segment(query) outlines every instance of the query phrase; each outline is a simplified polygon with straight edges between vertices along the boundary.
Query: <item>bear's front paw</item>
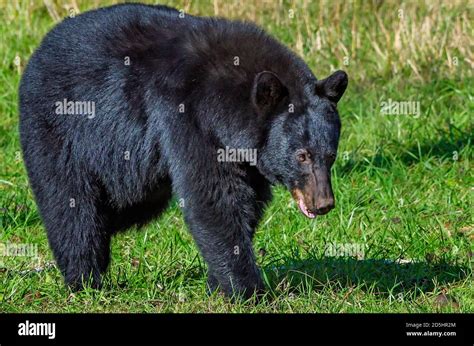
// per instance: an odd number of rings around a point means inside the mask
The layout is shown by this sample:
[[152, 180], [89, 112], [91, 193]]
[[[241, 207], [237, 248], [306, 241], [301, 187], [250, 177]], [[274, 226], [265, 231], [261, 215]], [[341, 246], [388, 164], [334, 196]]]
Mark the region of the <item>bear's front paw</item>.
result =
[[207, 282], [207, 288], [209, 293], [214, 293], [212, 292], [218, 291], [222, 293], [233, 300], [243, 299], [246, 300], [254, 297], [258, 299], [262, 296], [265, 291], [265, 288], [263, 282], [260, 277], [247, 278], [243, 281], [242, 279], [238, 280], [228, 277], [218, 280], [215, 275], [209, 274]]

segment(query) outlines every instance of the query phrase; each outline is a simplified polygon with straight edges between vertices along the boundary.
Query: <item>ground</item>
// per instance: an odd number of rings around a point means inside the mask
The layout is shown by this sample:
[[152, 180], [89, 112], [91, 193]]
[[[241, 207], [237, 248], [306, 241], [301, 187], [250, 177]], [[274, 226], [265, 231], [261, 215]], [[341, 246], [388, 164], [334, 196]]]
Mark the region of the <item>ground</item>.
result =
[[[338, 106], [343, 126], [338, 158], [333, 169], [333, 183], [337, 207], [327, 215], [312, 221], [302, 216], [289, 193], [282, 188], [274, 188], [275, 197], [256, 232], [255, 249], [269, 292], [261, 303], [231, 303], [220, 295], [208, 297], [205, 290], [205, 266], [185, 226], [177, 200], [163, 216], [143, 229], [121, 234], [113, 239], [111, 265], [104, 289], [71, 294], [64, 286], [54, 261], [28, 185], [19, 145], [17, 95], [18, 84], [27, 60], [44, 35], [60, 18], [97, 7], [98, 1], [40, 1], [18, 1], [0, 3], [0, 311], [15, 312], [432, 312], [474, 312], [474, 290], [472, 269], [474, 233], [472, 208], [473, 178], [472, 154], [474, 91], [473, 14], [472, 1], [434, 3], [350, 2], [276, 1], [173, 1], [163, 2], [192, 14], [224, 16], [255, 21], [303, 57], [317, 76], [326, 77], [333, 69], [345, 69], [350, 77], [349, 87]], [[12, 255], [26, 245], [35, 257]], [[100, 1], [101, 6], [112, 2]]]

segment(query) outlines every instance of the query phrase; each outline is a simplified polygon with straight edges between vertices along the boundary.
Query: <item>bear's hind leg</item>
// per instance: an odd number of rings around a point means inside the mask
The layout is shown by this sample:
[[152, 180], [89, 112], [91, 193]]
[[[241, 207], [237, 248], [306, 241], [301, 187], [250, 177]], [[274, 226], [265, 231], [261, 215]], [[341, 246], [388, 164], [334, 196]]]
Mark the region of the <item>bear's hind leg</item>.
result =
[[99, 208], [95, 199], [90, 196], [67, 195], [63, 192], [56, 197], [52, 194], [47, 203], [40, 203], [44, 221], [47, 229], [48, 239], [58, 266], [64, 277], [66, 284], [74, 291], [80, 290], [89, 284], [94, 288], [100, 288], [102, 275], [107, 269], [110, 257], [110, 243], [111, 235], [108, 225], [108, 218], [107, 213]]

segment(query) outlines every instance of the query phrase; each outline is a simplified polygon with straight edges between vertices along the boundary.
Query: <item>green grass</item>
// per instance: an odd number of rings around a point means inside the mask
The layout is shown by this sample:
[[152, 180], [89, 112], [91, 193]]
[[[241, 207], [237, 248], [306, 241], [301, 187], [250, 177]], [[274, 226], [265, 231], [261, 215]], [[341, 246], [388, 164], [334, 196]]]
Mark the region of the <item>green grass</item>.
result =
[[[240, 5], [237, 1], [167, 2], [194, 14], [215, 15], [254, 20], [305, 58], [318, 77], [325, 77], [332, 69], [343, 68], [350, 74], [350, 85], [339, 106], [343, 127], [338, 158], [332, 171], [337, 206], [330, 214], [310, 221], [301, 215], [288, 192], [281, 188], [274, 188], [274, 198], [259, 226], [254, 242], [258, 261], [269, 289], [262, 302], [255, 304], [241, 302], [231, 303], [220, 295], [207, 296], [205, 292], [206, 268], [187, 230], [176, 201], [161, 218], [142, 229], [120, 234], [113, 239], [112, 260], [103, 290], [72, 294], [64, 287], [61, 276], [53, 261], [21, 160], [18, 132], [17, 90], [21, 72], [27, 60], [44, 35], [54, 24], [55, 14], [62, 18], [76, 2], [10, 2], [0, 7], [0, 244], [36, 244], [39, 258], [34, 261], [27, 257], [0, 257], [0, 311], [17, 312], [432, 312], [474, 312], [474, 290], [472, 270], [474, 233], [472, 207], [473, 180], [472, 143], [474, 102], [472, 2], [440, 3], [408, 2], [401, 6], [391, 2], [280, 2], [271, 2], [251, 1]], [[420, 117], [382, 114], [380, 104], [388, 100], [420, 102]], [[97, 2], [85, 1], [79, 6], [81, 11], [95, 7]], [[330, 250], [345, 247], [347, 251], [338, 257], [332, 256]], [[349, 251], [352, 247], [363, 250], [358, 254]], [[296, 12], [293, 18], [288, 15], [291, 8]], [[21, 57], [20, 64], [15, 64], [15, 56]], [[403, 20], [398, 16], [402, 8]]]

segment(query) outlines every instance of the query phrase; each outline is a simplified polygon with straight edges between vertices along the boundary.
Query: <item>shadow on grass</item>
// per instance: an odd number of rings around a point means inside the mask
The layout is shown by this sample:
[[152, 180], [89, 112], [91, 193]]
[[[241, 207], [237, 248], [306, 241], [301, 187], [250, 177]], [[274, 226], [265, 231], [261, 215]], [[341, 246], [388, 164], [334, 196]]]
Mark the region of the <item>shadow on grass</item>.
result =
[[460, 281], [473, 273], [470, 268], [457, 265], [452, 265], [445, 262], [432, 263], [424, 262], [400, 263], [373, 259], [359, 260], [355, 258], [345, 258], [330, 257], [328, 258], [291, 261], [290, 264], [279, 267], [271, 266], [263, 269], [270, 282], [270, 287], [275, 288], [285, 280], [291, 289], [297, 290], [306, 284], [314, 290], [321, 290], [329, 284], [335, 284], [342, 288], [357, 286], [378, 294], [384, 294], [413, 293], [413, 294], [430, 292], [434, 289], [435, 283], [440, 286]]

